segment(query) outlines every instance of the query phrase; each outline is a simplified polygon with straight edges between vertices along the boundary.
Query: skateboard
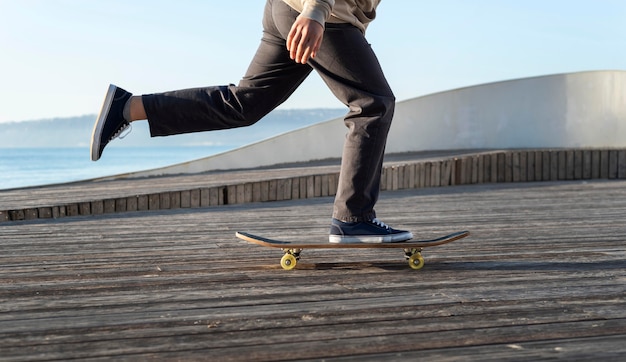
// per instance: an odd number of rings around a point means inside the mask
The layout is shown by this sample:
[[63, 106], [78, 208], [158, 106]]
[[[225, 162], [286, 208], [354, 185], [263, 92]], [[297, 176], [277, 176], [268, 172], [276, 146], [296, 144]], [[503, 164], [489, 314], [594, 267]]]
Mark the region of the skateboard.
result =
[[412, 269], [419, 270], [424, 266], [425, 262], [421, 254], [423, 248], [436, 246], [446, 244], [469, 236], [469, 231], [460, 231], [434, 239], [424, 240], [411, 240], [403, 242], [391, 243], [340, 243], [318, 242], [314, 243], [281, 241], [267, 238], [240, 231], [236, 233], [236, 237], [245, 241], [267, 247], [278, 248], [282, 249], [284, 254], [280, 262], [281, 267], [286, 270], [294, 269], [300, 257], [301, 252], [305, 249], [352, 249], [375, 248], [385, 249], [396, 248], [403, 249], [409, 265]]

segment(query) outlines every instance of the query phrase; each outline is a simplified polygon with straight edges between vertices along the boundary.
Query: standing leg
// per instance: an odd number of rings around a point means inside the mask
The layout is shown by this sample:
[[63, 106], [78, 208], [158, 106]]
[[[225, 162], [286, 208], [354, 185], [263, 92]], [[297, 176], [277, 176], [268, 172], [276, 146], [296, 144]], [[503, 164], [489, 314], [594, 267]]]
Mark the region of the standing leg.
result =
[[[378, 199], [383, 159], [386, 141], [395, 107], [395, 98], [383, 73], [376, 56], [361, 31], [350, 24], [333, 24], [327, 23], [322, 44], [315, 58], [308, 61], [320, 75], [338, 99], [348, 106], [350, 110], [344, 121], [349, 130], [344, 145], [338, 189], [334, 204], [333, 218], [329, 240], [333, 242], [391, 242], [402, 241], [412, 238], [412, 234], [407, 231], [393, 229], [376, 219], [374, 207]], [[286, 37], [291, 27], [289, 23], [277, 22], [277, 26], [282, 35]], [[284, 12], [293, 11], [282, 2], [274, 7]]]
[[350, 25], [329, 25], [326, 30], [324, 40], [316, 58], [310, 62], [337, 97], [349, 107], [350, 111], [345, 118], [345, 123], [348, 129], [344, 145], [338, 189], [335, 199], [329, 241], [335, 243], [372, 243], [405, 241], [414, 237], [410, 232], [391, 228], [377, 219], [374, 207], [378, 199], [385, 146], [395, 107], [395, 98], [387, 82], [376, 56], [360, 30]]
[[376, 56], [361, 32], [355, 27], [348, 25], [335, 25], [329, 24], [326, 30], [324, 42], [317, 56], [311, 63], [337, 97], [349, 107], [349, 112], [345, 119], [345, 123], [348, 129], [343, 151], [341, 171], [337, 195], [334, 205], [333, 217], [346, 222], [358, 222], [371, 220], [376, 217], [374, 206], [378, 198], [384, 152], [387, 138], [394, 112], [395, 98], [385, 78]]
[[[344, 120], [349, 130], [345, 142], [338, 190], [334, 208], [333, 217], [340, 220], [353, 222], [368, 221], [375, 218], [374, 206], [378, 197], [384, 150], [395, 106], [395, 98], [387, 82], [376, 56], [361, 31], [350, 24], [337, 24], [327, 23], [322, 44], [315, 58], [309, 60], [309, 64], [317, 71], [338, 99], [349, 107], [350, 111]], [[295, 17], [299, 14], [281, 1], [276, 1], [274, 8], [276, 19], [289, 20], [276, 22], [277, 29], [286, 39]]]

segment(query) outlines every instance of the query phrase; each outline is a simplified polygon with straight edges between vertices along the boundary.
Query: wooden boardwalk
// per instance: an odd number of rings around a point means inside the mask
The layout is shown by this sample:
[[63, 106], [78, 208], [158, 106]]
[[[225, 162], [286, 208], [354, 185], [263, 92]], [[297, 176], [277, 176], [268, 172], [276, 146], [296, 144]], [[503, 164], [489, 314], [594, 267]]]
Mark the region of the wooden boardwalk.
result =
[[[270, 168], [254, 169], [126, 180], [81, 182], [56, 186], [11, 190], [0, 190], [0, 223], [17, 221], [132, 212], [204, 207], [261, 202], [304, 199], [335, 195], [337, 187], [340, 160], [335, 159]], [[458, 151], [436, 151], [386, 155], [381, 182], [381, 190], [394, 190], [465, 185], [470, 184], [603, 179], [626, 179], [626, 149], [526, 149], [522, 150]]]
[[471, 230], [471, 237], [423, 252], [427, 263], [421, 271], [410, 270], [399, 250], [305, 250], [296, 270], [286, 271], [279, 268], [280, 251], [249, 245], [233, 236], [236, 230], [246, 230], [270, 237], [303, 233], [306, 239], [326, 239], [333, 197], [190, 208], [80, 216], [0, 223], [0, 361], [66, 360], [207, 360], [222, 361], [325, 360], [393, 361], [426, 359], [433, 361], [569, 360], [610, 361], [625, 360], [626, 348], [626, 180], [596, 180], [468, 185], [383, 192], [377, 209], [381, 219], [394, 226], [407, 228], [424, 239], [457, 230]]

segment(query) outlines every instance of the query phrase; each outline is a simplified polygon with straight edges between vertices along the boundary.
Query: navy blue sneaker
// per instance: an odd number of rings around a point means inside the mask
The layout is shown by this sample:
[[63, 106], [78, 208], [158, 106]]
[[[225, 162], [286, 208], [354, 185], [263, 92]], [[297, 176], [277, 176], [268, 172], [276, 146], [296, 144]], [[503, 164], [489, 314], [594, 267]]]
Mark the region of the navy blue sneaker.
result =
[[123, 110], [126, 103], [132, 94], [123, 89], [111, 84], [109, 87], [105, 97], [104, 102], [93, 129], [91, 143], [91, 157], [92, 161], [96, 161], [101, 157], [103, 150], [108, 143], [121, 135], [124, 130], [130, 127], [130, 123], [123, 118]]
[[385, 224], [377, 218], [367, 222], [343, 222], [333, 218], [331, 225], [329, 239], [329, 243], [390, 243], [407, 241], [413, 237], [412, 233], [408, 231], [394, 229]]

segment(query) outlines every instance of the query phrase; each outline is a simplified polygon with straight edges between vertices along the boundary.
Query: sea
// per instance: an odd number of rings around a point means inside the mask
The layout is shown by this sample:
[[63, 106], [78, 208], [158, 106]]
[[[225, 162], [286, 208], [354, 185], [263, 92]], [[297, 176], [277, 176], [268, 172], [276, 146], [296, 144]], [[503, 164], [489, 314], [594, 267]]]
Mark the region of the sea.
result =
[[234, 147], [214, 146], [170, 146], [166, 147], [110, 147], [105, 150], [101, 159], [96, 162], [91, 161], [89, 148], [0, 148], [0, 190], [21, 188], [72, 182], [157, 168], [198, 159], [227, 151]]

